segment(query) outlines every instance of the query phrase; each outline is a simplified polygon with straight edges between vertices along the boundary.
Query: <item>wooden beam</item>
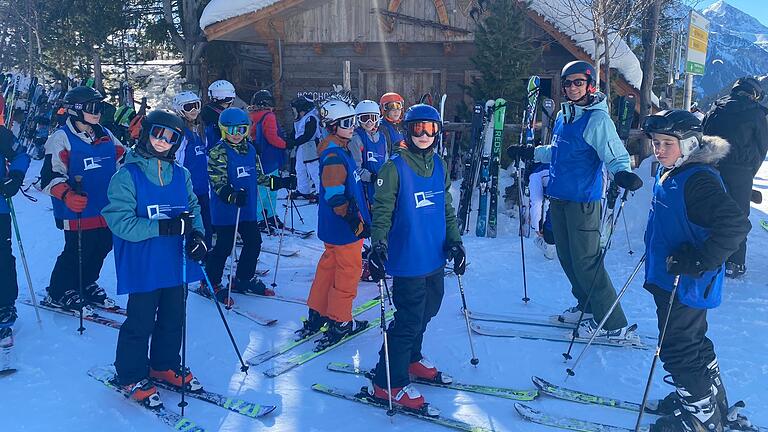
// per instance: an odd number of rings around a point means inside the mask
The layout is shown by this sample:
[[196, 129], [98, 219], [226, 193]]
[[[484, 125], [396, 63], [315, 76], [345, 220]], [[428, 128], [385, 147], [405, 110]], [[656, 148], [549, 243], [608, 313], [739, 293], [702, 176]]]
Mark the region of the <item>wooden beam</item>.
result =
[[307, 0], [280, 0], [273, 4], [264, 8], [215, 23], [206, 27], [204, 31], [209, 41], [223, 38], [227, 34], [239, 29], [255, 23], [298, 6]]

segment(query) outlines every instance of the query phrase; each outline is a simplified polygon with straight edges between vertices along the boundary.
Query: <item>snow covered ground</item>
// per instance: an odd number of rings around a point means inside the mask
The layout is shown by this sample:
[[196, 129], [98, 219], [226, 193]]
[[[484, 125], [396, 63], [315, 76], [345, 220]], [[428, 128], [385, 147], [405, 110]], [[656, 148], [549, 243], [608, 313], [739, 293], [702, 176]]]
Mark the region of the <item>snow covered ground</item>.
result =
[[[325, 371], [328, 361], [353, 362], [367, 368], [374, 365], [382, 338], [376, 329], [274, 380], [261, 374], [274, 363], [268, 362], [243, 374], [212, 302], [191, 294], [189, 298], [188, 364], [207, 389], [279, 407], [273, 414], [259, 421], [192, 399], [186, 414], [210, 431], [360, 431], [438, 431], [444, 428], [401, 415], [390, 419], [384, 411], [312, 392], [309, 385], [321, 382], [353, 391], [368, 383], [362, 378]], [[41, 310], [42, 329], [36, 324], [33, 308], [19, 304], [19, 331], [16, 339], [17, 373], [0, 379], [0, 415], [5, 431], [75, 430], [168, 431], [155, 417], [87, 376], [88, 368], [113, 362], [118, 331], [89, 322], [83, 335], [77, 334], [77, 319]], [[757, 424], [768, 426], [768, 278], [765, 273], [768, 233], [759, 226], [759, 220], [768, 218], [768, 202], [753, 207], [747, 275], [743, 281], [727, 281], [723, 305], [710, 314], [710, 336], [715, 342], [730, 400], [745, 399], [750, 417]], [[448, 278], [442, 310], [429, 326], [423, 352], [460, 382], [532, 389], [531, 376], [536, 374], [560, 385], [566, 375], [562, 355], [568, 345], [555, 342], [473, 336], [480, 363], [476, 368], [469, 364], [470, 355], [455, 276]], [[469, 309], [480, 312], [521, 312], [554, 313], [572, 305], [569, 285], [557, 261], [547, 261], [530, 240], [525, 240], [530, 304], [523, 305], [517, 220], [500, 214], [499, 239], [465, 237], [470, 265], [464, 280]], [[594, 347], [567, 383], [571, 387], [639, 402], [654, 351]], [[513, 407], [513, 401], [469, 393], [419, 386], [428, 401], [441, 409], [444, 415], [499, 431], [544, 431], [553, 429], [521, 421]], [[15, 201], [34, 286], [41, 293], [48, 282], [50, 271], [63, 243], [63, 235], [54, 228], [49, 199], [33, 190], [37, 204], [16, 196]], [[234, 314], [227, 315], [236, 339], [246, 358], [288, 340], [307, 310], [299, 305], [239, 296], [237, 305], [280, 320], [273, 328], [260, 327]], [[625, 227], [621, 220], [605, 263], [617, 288], [623, 285], [643, 251], [642, 236], [650, 198], [650, 160], [637, 169], [647, 185], [628, 201], [625, 208], [633, 256], [629, 255]], [[281, 259], [277, 280], [279, 293], [303, 298], [309, 290], [316, 262], [324, 247], [318, 239], [288, 239], [285, 247], [301, 249], [298, 257]], [[529, 404], [546, 411], [629, 427], [634, 425], [635, 414], [614, 409], [580, 405], [543, 397]], [[642, 334], [655, 335], [655, 316], [651, 296], [642, 289], [642, 271], [622, 302], [630, 321], [637, 323]], [[114, 295], [114, 266], [111, 254], [106, 261], [100, 282]], [[661, 382], [665, 371], [658, 369], [652, 396], [663, 397], [671, 388]], [[308, 229], [315, 229], [316, 206], [300, 207]], [[756, 178], [756, 187], [768, 195], [768, 162]], [[361, 283], [358, 300], [373, 298], [377, 291], [375, 284]], [[178, 396], [161, 390], [165, 405], [175, 410]], [[274, 268], [275, 256], [262, 253], [260, 268]], [[19, 262], [20, 298], [28, 298], [26, 282]], [[38, 174], [40, 165], [30, 167], [28, 182]], [[371, 320], [379, 315], [377, 307], [362, 316]], [[311, 347], [305, 344], [289, 354], [302, 352]], [[276, 245], [276, 239], [265, 239], [266, 244]]]

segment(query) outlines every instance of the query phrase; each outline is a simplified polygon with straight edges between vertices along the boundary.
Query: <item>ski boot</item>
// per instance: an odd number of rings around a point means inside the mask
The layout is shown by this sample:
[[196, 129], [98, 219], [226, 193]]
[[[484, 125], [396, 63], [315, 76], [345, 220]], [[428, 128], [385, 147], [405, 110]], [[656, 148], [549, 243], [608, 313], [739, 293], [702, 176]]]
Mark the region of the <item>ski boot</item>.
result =
[[729, 410], [730, 406], [727, 399], [727, 394], [721, 378], [719, 365], [716, 357], [712, 362], [710, 362], [707, 366], [712, 384], [714, 396], [723, 419], [723, 424], [727, 423]]
[[0, 329], [5, 328], [9, 328], [13, 326], [17, 318], [17, 311], [14, 304], [9, 305], [0, 307]]
[[340, 322], [328, 320], [328, 327], [324, 334], [316, 343], [314, 351], [318, 352], [336, 344], [346, 337], [348, 337], [365, 329], [368, 325], [368, 321], [356, 320], [353, 319], [352, 321]]
[[264, 296], [274, 296], [275, 292], [271, 289], [266, 287], [266, 286], [259, 278], [253, 278], [250, 280], [245, 281], [236, 278], [232, 283], [231, 290], [233, 292], [244, 294], [252, 294]]
[[163, 382], [180, 389], [184, 385], [186, 390], [192, 392], [197, 392], [202, 390], [202, 385], [192, 373], [189, 368], [186, 368], [185, 379], [182, 384], [182, 368], [180, 366], [175, 369], [160, 370], [156, 370], [150, 367], [150, 377], [155, 380]]
[[85, 286], [83, 289], [83, 298], [88, 303], [104, 309], [113, 309], [117, 306], [115, 301], [108, 297], [104, 289], [94, 282]]
[[417, 378], [424, 381], [434, 382], [442, 384], [451, 384], [453, 381], [452, 377], [440, 371], [426, 358], [422, 357], [420, 361], [412, 362], [409, 366], [408, 371], [410, 376]]
[[723, 432], [724, 425], [720, 411], [713, 392], [711, 391], [703, 397], [694, 397], [684, 388], [678, 386], [677, 390], [680, 408], [676, 409], [672, 414], [661, 417], [650, 427], [650, 432]]
[[320, 331], [328, 321], [328, 319], [324, 317], [318, 312], [310, 308], [307, 317], [303, 319], [303, 324], [302, 328], [295, 331], [296, 340], [301, 340]]
[[267, 223], [269, 226], [273, 231], [280, 230], [284, 228], [284, 223], [275, 215], [273, 216], [269, 216], [267, 219]]
[[265, 220], [261, 220], [257, 222], [257, 227], [261, 233], [267, 234], [271, 234], [271, 229], [267, 222]]
[[726, 277], [734, 279], [738, 279], [742, 277], [746, 272], [746, 268], [744, 264], [738, 264], [731, 262], [726, 262], [725, 269], [725, 273]]
[[95, 312], [91, 306], [87, 304], [87, 302], [83, 300], [75, 290], [66, 290], [61, 297], [54, 299], [49, 293], [43, 301], [43, 303], [49, 306], [67, 311], [78, 312], [82, 309], [84, 316], [94, 316]]
[[[407, 410], [432, 417], [437, 417], [441, 414], [438, 409], [431, 407], [420, 393], [411, 383], [403, 387], [392, 387], [392, 404]], [[373, 384], [373, 394], [371, 395], [377, 402], [387, 406], [389, 402], [389, 394], [386, 389]]]
[[598, 323], [592, 318], [582, 320], [577, 330], [578, 337], [583, 338], [591, 338], [596, 333], [596, 338], [603, 338], [613, 342], [629, 345], [636, 345], [641, 343], [640, 339], [636, 332], [637, 326], [636, 324], [613, 330], [598, 329]]
[[[674, 413], [674, 411], [680, 409], [681, 405], [677, 391], [672, 390], [664, 399], [649, 401], [646, 410], [647, 412], [658, 415], [670, 415]], [[668, 374], [663, 377], [663, 381], [668, 384], [676, 387], [672, 379], [672, 374]]]
[[570, 307], [558, 315], [558, 321], [565, 323], [577, 324], [580, 316], [582, 320], [585, 320], [593, 318], [593, 314], [589, 312], [585, 312], [581, 317], [581, 310], [578, 306]]
[[120, 388], [127, 393], [128, 397], [136, 401], [149, 408], [156, 409], [162, 407], [163, 404], [160, 398], [156, 387], [147, 377], [137, 382], [124, 385], [119, 385]]
[[229, 295], [229, 291], [220, 284], [215, 284], [213, 288], [214, 295], [217, 301], [225, 305], [225, 307], [229, 308], [233, 307], [235, 303], [233, 299]]
[[362, 263], [362, 271], [360, 280], [363, 282], [374, 282], [373, 278], [371, 276], [369, 266], [370, 265], [368, 260], [363, 258]]
[[550, 260], [554, 260], [556, 258], [557, 254], [555, 245], [551, 245], [546, 242], [543, 237], [537, 235], [533, 243], [542, 250], [544, 255], [546, 259]]

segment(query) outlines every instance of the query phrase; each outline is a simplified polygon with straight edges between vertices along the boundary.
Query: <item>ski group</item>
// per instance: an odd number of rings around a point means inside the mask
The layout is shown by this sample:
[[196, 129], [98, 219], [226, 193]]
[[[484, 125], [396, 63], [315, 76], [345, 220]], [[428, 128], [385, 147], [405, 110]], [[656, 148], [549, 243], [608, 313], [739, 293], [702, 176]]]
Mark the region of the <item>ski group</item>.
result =
[[[467, 309], [462, 279], [468, 262], [461, 235], [468, 232], [476, 188], [475, 236], [496, 238], [507, 101], [501, 97], [474, 105], [457, 211], [452, 204], [450, 168], [443, 158], [443, 97], [440, 111], [426, 102], [407, 106], [397, 92], [358, 102], [346, 92], [316, 101], [300, 95], [290, 103], [295, 118], [292, 132], [284, 133], [275, 115], [276, 100], [267, 89], [256, 92], [244, 110], [232, 83], [217, 79], [207, 89], [207, 104], [192, 91], [175, 94], [171, 110], [142, 108], [131, 117], [130, 146], [103, 124], [104, 96], [91, 86], [76, 86], [63, 94], [60, 125], [45, 141], [38, 188], [51, 197], [55, 225], [64, 232], [64, 244], [39, 303], [31, 284], [12, 199], [22, 189], [31, 158], [12, 129], [0, 125], [0, 193], [0, 229], [7, 240], [0, 251], [0, 345], [4, 356], [12, 348], [18, 286], [10, 238], [13, 224], [31, 295], [26, 304], [79, 318], [81, 334], [87, 321], [119, 329], [114, 366], [95, 366], [88, 375], [154, 412], [165, 423], [180, 430], [204, 430], [184, 415], [185, 397], [196, 398], [255, 419], [276, 409], [207, 391], [186, 364], [187, 292], [191, 289], [213, 301], [243, 370], [272, 361], [264, 374], [275, 378], [377, 327], [384, 336], [376, 364], [365, 370], [343, 363], [330, 363], [328, 370], [366, 376], [372, 383], [355, 393], [315, 383], [314, 391], [404, 414], [459, 430], [476, 431], [484, 428], [442, 416], [416, 388], [420, 384], [527, 402], [544, 395], [638, 412], [638, 429], [644, 412], [659, 416], [649, 428], [655, 432], [738, 429], [759, 430], [738, 413], [744, 402], [729, 405], [712, 341], [707, 337], [706, 311], [720, 304], [724, 276], [743, 276], [744, 264], [726, 263], [743, 245], [751, 226], [738, 198], [730, 196], [717, 167], [737, 144], [708, 131], [719, 105], [702, 121], [689, 111], [665, 109], [641, 121], [659, 163], [645, 239], [646, 252], [618, 294], [603, 264], [627, 196], [642, 187], [624, 145], [634, 113], [634, 100], [621, 102], [616, 125], [611, 119], [605, 95], [598, 90], [595, 67], [581, 60], [565, 64], [560, 77], [563, 103], [556, 115], [552, 100], [541, 100], [543, 134], [535, 138], [541, 79], [531, 76], [525, 91], [519, 143], [507, 147], [521, 248], [524, 302], [529, 301], [523, 239], [533, 233], [549, 259], [558, 258], [578, 304], [550, 317], [487, 314]], [[534, 376], [535, 390], [459, 383], [425, 357], [421, 349], [428, 324], [437, 314], [443, 300], [447, 261], [458, 280], [473, 365], [478, 365], [472, 334], [570, 342], [566, 360], [574, 343], [642, 349], [658, 345], [641, 405], [559, 387]], [[233, 293], [307, 305], [307, 316], [292, 340], [244, 360], [221, 306], [265, 327], [276, 322], [239, 306]], [[315, 231], [300, 231], [285, 223], [298, 198], [317, 205], [317, 237], [325, 244], [306, 301], [277, 294], [278, 259], [295, 255], [282, 249], [285, 235], [308, 239]], [[654, 296], [660, 331], [659, 338], [641, 337], [622, 309], [620, 299], [643, 265], [646, 289]], [[514, 406], [523, 419], [573, 430], [624, 430], [583, 420], [547, 414], [521, 403]], [[277, 262], [270, 287], [256, 270], [265, 234], [278, 237]], [[657, 358], [661, 359], [676, 390], [660, 401], [647, 400]], [[129, 296], [124, 309], [97, 283], [108, 252], [113, 251], [116, 269], [115, 294]], [[730, 98], [756, 103], [765, 96], [754, 78], [737, 80]], [[354, 307], [360, 281], [376, 282], [379, 296]], [[157, 388], [181, 393], [181, 414], [164, 407]], [[277, 194], [283, 189], [287, 199], [280, 219]], [[380, 314], [372, 320], [360, 316], [378, 305]], [[315, 345], [297, 354], [288, 353], [309, 342]], [[14, 373], [13, 365], [1, 365], [5, 374]], [[527, 325], [524, 331], [505, 324]]]

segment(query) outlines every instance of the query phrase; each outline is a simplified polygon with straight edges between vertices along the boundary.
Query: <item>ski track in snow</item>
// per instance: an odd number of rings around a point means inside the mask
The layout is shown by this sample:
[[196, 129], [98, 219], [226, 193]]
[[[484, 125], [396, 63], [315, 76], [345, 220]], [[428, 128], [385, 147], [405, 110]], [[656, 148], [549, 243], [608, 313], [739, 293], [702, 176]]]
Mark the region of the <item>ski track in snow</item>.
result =
[[[446, 429], [400, 415], [390, 420], [383, 411], [314, 393], [309, 388], [315, 381], [354, 391], [369, 383], [363, 378], [325, 371], [327, 361], [347, 361], [367, 368], [375, 364], [382, 337], [376, 329], [274, 380], [261, 373], [274, 364], [270, 360], [243, 375], [213, 303], [198, 296], [188, 296], [188, 364], [207, 389], [278, 407], [273, 414], [257, 421], [190, 398], [186, 415], [210, 431], [358, 431], [363, 423], [368, 430], [405, 431], [437, 431]], [[168, 431], [161, 422], [86, 375], [88, 368], [113, 362], [118, 331], [86, 321], [86, 333], [77, 335], [77, 319], [41, 310], [42, 329], [36, 325], [32, 307], [18, 304], [19, 320], [25, 328], [16, 339], [17, 374], [0, 379], [0, 417], [8, 431], [84, 430], [137, 431]], [[768, 425], [768, 335], [768, 280], [763, 271], [768, 253], [762, 246], [768, 239], [768, 233], [759, 227], [759, 220], [767, 218], [768, 203], [753, 207], [746, 279], [727, 282], [722, 306], [711, 313], [709, 336], [714, 340], [731, 403], [744, 398], [748, 414], [755, 424]], [[448, 277], [441, 311], [428, 328], [423, 352], [460, 382], [532, 389], [531, 375], [538, 375], [561, 385], [568, 365], [561, 359], [567, 343], [473, 336], [480, 365], [471, 366], [465, 325], [460, 310], [461, 301], [455, 277]], [[568, 283], [557, 261], [547, 261], [529, 238], [525, 242], [530, 304], [523, 304], [517, 219], [508, 217], [500, 198], [499, 239], [464, 237], [471, 265], [464, 279], [469, 308], [481, 312], [509, 313], [513, 312], [554, 313], [573, 304]], [[566, 385], [600, 394], [639, 402], [654, 352], [594, 346]], [[31, 190], [40, 202], [32, 203], [20, 196], [14, 198], [35, 290], [43, 292], [64, 238], [54, 226], [48, 197]], [[444, 415], [500, 431], [542, 431], [554, 429], [523, 422], [514, 411], [513, 401], [475, 394], [418, 386], [429, 402], [441, 409]], [[274, 327], [264, 328], [232, 313], [226, 316], [245, 358], [275, 346], [290, 338], [307, 309], [299, 305], [237, 296], [238, 306], [280, 320]], [[646, 185], [627, 201], [625, 209], [634, 255], [629, 256], [624, 221], [620, 220], [605, 264], [618, 291], [643, 253], [642, 236], [648, 211], [651, 185], [649, 159], [638, 170]], [[286, 237], [284, 247], [301, 249], [299, 256], [281, 259], [277, 282], [280, 294], [305, 298], [323, 245], [314, 235], [309, 241]], [[543, 398], [530, 405], [550, 412], [631, 427], [635, 419], [634, 413]], [[642, 288], [642, 270], [623, 299], [623, 309], [644, 335], [657, 335], [652, 297]], [[113, 256], [109, 254], [99, 282], [114, 296], [115, 276]], [[665, 372], [658, 365], [651, 397], [662, 397], [672, 389], [661, 381]], [[378, 294], [375, 284], [361, 283], [357, 304]], [[276, 256], [263, 253], [258, 268], [273, 268], [264, 281], [271, 284]], [[300, 229], [315, 229], [316, 207], [300, 208], [307, 224]], [[29, 296], [19, 255], [16, 251], [21, 299]], [[175, 410], [180, 397], [161, 389], [161, 396], [168, 407]], [[768, 164], [764, 164], [755, 187], [768, 190]], [[40, 161], [29, 169], [28, 182], [39, 173]], [[379, 316], [378, 307], [361, 316], [367, 320]], [[511, 182], [508, 175], [502, 175], [500, 191]], [[575, 345], [572, 355], [577, 356], [584, 345]], [[265, 243], [277, 246], [276, 238], [265, 238]], [[306, 344], [290, 353], [297, 354], [312, 345]], [[124, 305], [128, 297], [120, 296], [117, 301]], [[453, 193], [458, 199], [458, 182]], [[469, 226], [474, 233], [474, 216]]]

